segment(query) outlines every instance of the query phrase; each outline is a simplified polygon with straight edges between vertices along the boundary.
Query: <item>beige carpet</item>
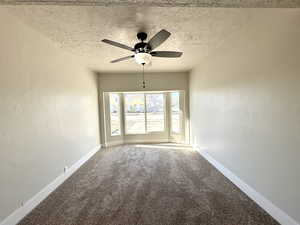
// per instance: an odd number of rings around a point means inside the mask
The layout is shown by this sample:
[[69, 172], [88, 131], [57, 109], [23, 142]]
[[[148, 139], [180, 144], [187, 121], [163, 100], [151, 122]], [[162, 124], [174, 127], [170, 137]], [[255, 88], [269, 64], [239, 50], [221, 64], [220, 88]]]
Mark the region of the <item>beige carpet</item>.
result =
[[101, 150], [24, 219], [18, 224], [23, 225], [157, 225], [272, 225], [279, 224], [272, 218], [213, 167], [195, 151], [166, 145], [128, 145]]

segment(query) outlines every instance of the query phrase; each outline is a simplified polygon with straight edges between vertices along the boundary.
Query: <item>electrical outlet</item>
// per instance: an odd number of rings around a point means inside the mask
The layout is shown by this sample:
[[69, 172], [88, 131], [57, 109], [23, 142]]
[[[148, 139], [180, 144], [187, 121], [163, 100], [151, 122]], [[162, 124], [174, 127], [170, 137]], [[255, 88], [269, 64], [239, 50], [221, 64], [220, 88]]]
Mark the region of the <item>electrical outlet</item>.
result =
[[64, 172], [66, 173], [68, 169], [68, 167], [66, 165], [64, 168]]

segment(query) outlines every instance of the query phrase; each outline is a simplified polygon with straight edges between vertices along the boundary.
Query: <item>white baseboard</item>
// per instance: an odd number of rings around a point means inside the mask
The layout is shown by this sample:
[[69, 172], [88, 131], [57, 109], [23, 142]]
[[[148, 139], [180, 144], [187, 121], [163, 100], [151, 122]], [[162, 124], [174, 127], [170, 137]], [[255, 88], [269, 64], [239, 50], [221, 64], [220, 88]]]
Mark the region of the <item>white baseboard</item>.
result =
[[235, 174], [225, 167], [211, 156], [206, 150], [206, 148], [200, 148], [197, 146], [193, 146], [196, 151], [197, 151], [209, 162], [217, 169], [226, 177], [231, 181], [253, 200], [276, 220], [282, 225], [300, 225], [299, 223], [289, 216], [289, 215], [279, 208], [266, 198], [255, 190], [250, 186], [238, 177]]
[[17, 209], [10, 215], [1, 222], [0, 225], [15, 225], [22, 219], [30, 212], [42, 201], [50, 194], [60, 185], [68, 178], [78, 169], [89, 159], [101, 148], [101, 146], [97, 146], [94, 148], [88, 153], [68, 169], [67, 168], [66, 172], [58, 176], [57, 178], [44, 188], [38, 193], [26, 202], [25, 202], [23, 206]]

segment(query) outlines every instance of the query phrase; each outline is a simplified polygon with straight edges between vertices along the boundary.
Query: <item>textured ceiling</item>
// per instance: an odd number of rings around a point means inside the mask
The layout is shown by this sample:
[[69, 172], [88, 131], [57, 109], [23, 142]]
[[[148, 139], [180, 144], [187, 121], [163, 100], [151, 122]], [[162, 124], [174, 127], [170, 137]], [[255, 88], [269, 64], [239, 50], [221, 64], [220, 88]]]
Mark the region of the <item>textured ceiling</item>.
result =
[[225, 40], [244, 27], [255, 14], [252, 13], [258, 9], [228, 9], [220, 8], [162, 7], [111, 7], [89, 6], [53, 6], [43, 5], [25, 6], [21, 6], [1, 6], [9, 9], [9, 12], [25, 23], [37, 30], [55, 42], [61, 48], [80, 56], [84, 57], [87, 61], [90, 68], [100, 71], [139, 71], [140, 67], [132, 60], [115, 64], [108, 63], [111, 60], [128, 55], [132, 52], [104, 44], [100, 41], [105, 38], [114, 40], [132, 46], [137, 42], [136, 33], [140, 30], [146, 31], [150, 37], [163, 28], [166, 29], [172, 33], [171, 37], [156, 50], [163, 50], [184, 51], [183, 56], [179, 59], [153, 58], [152, 67], [146, 68], [150, 71], [186, 71], [191, 69], [204, 57], [223, 44]]
[[242, 7], [251, 8], [260, 7], [275, 8], [282, 7], [280, 8], [300, 7], [300, 0], [0, 0], [0, 4], [37, 4], [60, 5], [73, 5], [112, 6], [141, 6], [164, 7], [235, 7], [239, 8]]

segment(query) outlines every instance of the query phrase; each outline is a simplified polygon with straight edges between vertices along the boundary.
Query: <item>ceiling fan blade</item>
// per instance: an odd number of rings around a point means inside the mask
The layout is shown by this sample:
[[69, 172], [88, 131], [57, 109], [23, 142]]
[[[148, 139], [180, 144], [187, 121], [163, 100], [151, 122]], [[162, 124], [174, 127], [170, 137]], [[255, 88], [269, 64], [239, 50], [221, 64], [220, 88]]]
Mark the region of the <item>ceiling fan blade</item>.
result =
[[102, 42], [109, 44], [113, 46], [125, 49], [130, 51], [134, 51], [134, 49], [126, 45], [113, 41], [107, 39], [103, 39]]
[[182, 52], [168, 51], [156, 51], [149, 53], [154, 57], [159, 57], [174, 58], [181, 57], [182, 53], [183, 54]]
[[134, 55], [130, 55], [132, 56], [128, 56], [124, 57], [111, 61], [111, 63], [114, 63], [126, 60], [134, 57]]
[[171, 33], [163, 29], [162, 30], [157, 33], [157, 34], [152, 37], [148, 43], [151, 47], [152, 51], [153, 50], [159, 46], [165, 41], [166, 41], [171, 34]]

